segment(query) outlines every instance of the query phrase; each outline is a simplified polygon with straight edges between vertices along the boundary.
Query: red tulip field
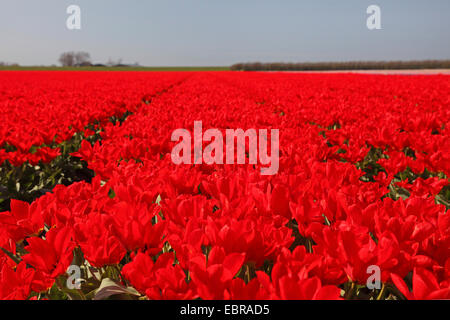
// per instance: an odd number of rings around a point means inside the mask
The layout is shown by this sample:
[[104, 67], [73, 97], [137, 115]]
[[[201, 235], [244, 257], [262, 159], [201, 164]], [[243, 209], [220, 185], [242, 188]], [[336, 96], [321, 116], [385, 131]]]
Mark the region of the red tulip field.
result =
[[[5, 71], [0, 73], [0, 300], [90, 300], [115, 299], [152, 300], [315, 300], [330, 299], [361, 300], [450, 299], [450, 86], [450, 75], [382, 75], [337, 73], [194, 72], [135, 72]], [[242, 157], [245, 163], [227, 163], [214, 152], [216, 162], [174, 163], [173, 151], [179, 141], [173, 139], [175, 129], [183, 129], [194, 137], [198, 122], [202, 127], [201, 138], [182, 150], [184, 155], [208, 150], [208, 129], [214, 129], [228, 138], [228, 129], [279, 134], [275, 173], [261, 174], [269, 165], [262, 157], [262, 145], [274, 165], [274, 143], [258, 137], [259, 154], [252, 160], [252, 142], [227, 147], [215, 137], [214, 144], [227, 153], [227, 160]]]

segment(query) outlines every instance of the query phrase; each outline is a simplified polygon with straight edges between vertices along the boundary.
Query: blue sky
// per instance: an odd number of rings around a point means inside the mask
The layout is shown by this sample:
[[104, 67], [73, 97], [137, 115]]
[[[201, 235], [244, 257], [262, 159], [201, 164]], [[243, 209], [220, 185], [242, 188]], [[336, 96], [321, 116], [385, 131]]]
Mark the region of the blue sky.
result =
[[[316, 61], [450, 59], [450, 0], [343, 0], [182, 0], [38, 0], [0, 0], [0, 61], [15, 62], [25, 65], [45, 65], [56, 64], [60, 53], [75, 50], [89, 51], [94, 62], [105, 62], [110, 58], [116, 60], [121, 58], [128, 63], [138, 62], [142, 65], [162, 66], [229, 65], [237, 62], [256, 61]], [[66, 28], [66, 8], [73, 3], [81, 7], [82, 30], [71, 31]], [[366, 26], [366, 8], [373, 4], [380, 5], [382, 30], [368, 30]]]

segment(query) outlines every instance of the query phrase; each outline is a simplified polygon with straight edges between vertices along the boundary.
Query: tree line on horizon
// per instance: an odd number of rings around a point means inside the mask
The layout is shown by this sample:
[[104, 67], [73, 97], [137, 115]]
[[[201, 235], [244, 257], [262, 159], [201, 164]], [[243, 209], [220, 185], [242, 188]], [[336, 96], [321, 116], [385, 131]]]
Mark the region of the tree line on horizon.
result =
[[359, 61], [337, 62], [313, 62], [291, 63], [278, 62], [266, 63], [257, 62], [239, 63], [235, 64], [230, 67], [232, 71], [318, 71], [341, 70], [375, 70], [379, 69], [384, 70], [401, 69], [399, 70], [412, 69], [450, 69], [450, 60], [420, 60], [416, 61]]
[[116, 62], [110, 59], [104, 64], [100, 63], [94, 64], [91, 62], [91, 58], [89, 52], [79, 51], [77, 52], [72, 51], [68, 52], [65, 52], [61, 54], [58, 61], [64, 67], [106, 67], [104, 66], [111, 67], [119, 67], [140, 66], [137, 62], [133, 65], [125, 64], [122, 63], [122, 59], [118, 59]]

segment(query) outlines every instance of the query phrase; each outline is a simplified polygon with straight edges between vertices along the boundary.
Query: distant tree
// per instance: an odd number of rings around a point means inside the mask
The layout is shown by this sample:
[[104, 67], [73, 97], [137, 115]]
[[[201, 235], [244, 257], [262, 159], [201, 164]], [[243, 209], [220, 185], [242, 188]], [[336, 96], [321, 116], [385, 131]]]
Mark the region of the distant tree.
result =
[[90, 54], [86, 52], [76, 52], [75, 55], [75, 64], [78, 66], [84, 66], [89, 65], [91, 64], [90, 60], [91, 62]]
[[59, 60], [62, 66], [66, 67], [81, 66], [90, 65], [90, 54], [86, 52], [80, 51], [82, 52], [76, 52], [70, 51], [72, 52], [66, 52], [61, 54]]
[[324, 71], [329, 70], [360, 70], [393, 69], [450, 69], [450, 60], [425, 60], [423, 61], [358, 61], [336, 62], [318, 62], [312, 63], [308, 62], [302, 63], [284, 63], [280, 62], [270, 63], [261, 63], [257, 62], [243, 63], [238, 63], [231, 66], [231, 70], [244, 71], [303, 71], [320, 70]]
[[75, 53], [73, 52], [64, 52], [66, 53], [62, 53], [59, 58], [59, 61], [63, 67], [71, 67], [75, 65]]
[[0, 61], [0, 67], [19, 67], [19, 64], [17, 63], [11, 63]]
[[120, 58], [116, 61], [115, 61], [110, 58], [109, 58], [106, 64], [108, 67], [112, 67], [121, 65], [122, 63], [122, 59]]

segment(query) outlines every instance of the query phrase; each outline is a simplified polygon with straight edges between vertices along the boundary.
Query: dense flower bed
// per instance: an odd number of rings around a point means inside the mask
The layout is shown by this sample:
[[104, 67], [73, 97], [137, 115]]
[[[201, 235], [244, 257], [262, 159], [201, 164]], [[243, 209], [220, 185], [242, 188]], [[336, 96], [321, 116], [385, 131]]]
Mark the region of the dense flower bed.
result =
[[[96, 119], [94, 131], [99, 139], [91, 140], [82, 135], [80, 148], [70, 156], [82, 159], [96, 175], [91, 182], [81, 181], [67, 186], [59, 185], [30, 204], [19, 200], [11, 200], [11, 210], [0, 214], [0, 299], [101, 299], [105, 298], [166, 299], [450, 299], [450, 187], [450, 78], [446, 76], [390, 76], [335, 74], [224, 73], [9, 73], [8, 82], [0, 87], [2, 158], [17, 167], [26, 162], [54, 161], [56, 157], [29, 152], [34, 147], [70, 139]], [[280, 129], [280, 168], [275, 176], [262, 176], [258, 165], [174, 165], [171, 160], [171, 133], [178, 128], [192, 129], [196, 120], [202, 120], [204, 128]], [[68, 266], [79, 266], [83, 282], [78, 290], [67, 286]], [[369, 269], [379, 267], [382, 286], [374, 289], [368, 287]], [[107, 121], [127, 111], [131, 113], [121, 121]], [[58, 152], [60, 145], [54, 144], [51, 152]], [[17, 151], [6, 150], [13, 145]]]
[[73, 138], [74, 134], [83, 130], [87, 124], [102, 125], [109, 117], [120, 116], [127, 111], [132, 113], [143, 103], [144, 99], [164, 90], [182, 79], [184, 75], [157, 73], [148, 74], [142, 73], [128, 73], [112, 74], [97, 72], [46, 72], [30, 73], [10, 72], [6, 71], [0, 74], [0, 147], [0, 164], [7, 159], [14, 165], [18, 166], [27, 161], [35, 165], [40, 161], [48, 163], [58, 156], [59, 150], [53, 146]]

